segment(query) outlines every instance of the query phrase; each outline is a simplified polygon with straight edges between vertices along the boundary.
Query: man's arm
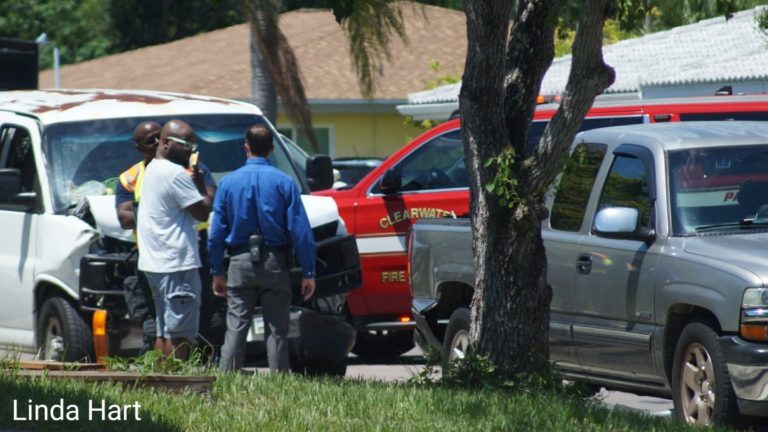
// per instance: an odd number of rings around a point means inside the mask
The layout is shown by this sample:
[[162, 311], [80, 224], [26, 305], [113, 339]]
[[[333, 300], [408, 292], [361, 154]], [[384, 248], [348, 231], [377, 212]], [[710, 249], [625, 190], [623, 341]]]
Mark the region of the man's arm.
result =
[[136, 229], [136, 224], [133, 207], [133, 203], [130, 201], [117, 204], [117, 215], [121, 228], [126, 229]]
[[226, 186], [222, 184], [222, 190], [215, 196], [212, 220], [208, 240], [209, 259], [213, 280], [212, 286], [215, 296], [226, 297], [227, 292], [226, 281], [224, 274], [223, 261], [225, 245], [225, 241], [230, 229], [226, 201]]
[[122, 229], [136, 229], [136, 224], [133, 206], [133, 193], [129, 191], [118, 181], [115, 192], [115, 197], [117, 217]]
[[191, 205], [185, 208], [195, 219], [201, 222], [207, 221], [212, 208], [213, 196], [209, 195], [206, 193], [203, 197], [203, 199], [198, 201]]
[[203, 197], [203, 200], [197, 202], [186, 208], [195, 219], [202, 222], [207, 221], [213, 206], [213, 201], [216, 190], [215, 185], [206, 184], [206, 173], [196, 165], [195, 165], [192, 177], [194, 185]]
[[300, 193], [296, 185], [290, 182], [290, 203], [287, 209], [287, 215], [288, 229], [298, 253], [298, 257], [302, 267], [301, 293], [304, 300], [311, 298], [315, 290], [315, 275], [316, 245], [313, 233], [305, 210], [302, 202]]

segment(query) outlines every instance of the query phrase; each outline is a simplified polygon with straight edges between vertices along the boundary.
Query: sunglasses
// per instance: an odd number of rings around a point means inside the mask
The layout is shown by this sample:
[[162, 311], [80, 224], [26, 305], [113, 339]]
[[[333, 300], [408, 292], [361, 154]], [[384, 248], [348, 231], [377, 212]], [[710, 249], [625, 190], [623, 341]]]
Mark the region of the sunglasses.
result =
[[172, 136], [168, 136], [167, 139], [175, 142], [182, 145], [183, 146], [187, 149], [193, 152], [197, 151], [198, 145], [192, 141], [188, 141], [181, 138]]
[[159, 141], [159, 136], [157, 135], [153, 136], [151, 136], [146, 138], [143, 142], [144, 145], [148, 146], [152, 146], [156, 145]]

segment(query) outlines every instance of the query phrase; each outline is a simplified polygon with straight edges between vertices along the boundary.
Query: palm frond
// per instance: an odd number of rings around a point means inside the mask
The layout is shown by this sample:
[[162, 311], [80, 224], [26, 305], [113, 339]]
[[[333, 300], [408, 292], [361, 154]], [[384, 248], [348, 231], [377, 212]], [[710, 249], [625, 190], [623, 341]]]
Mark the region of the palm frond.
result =
[[393, 36], [397, 36], [407, 44], [408, 40], [405, 30], [402, 11], [406, 3], [389, 0], [357, 0], [345, 16], [341, 17], [340, 22], [348, 37], [350, 45], [350, 50], [361, 91], [364, 97], [369, 98], [373, 97], [375, 89], [376, 76], [382, 68], [384, 60], [391, 59], [390, 43]]

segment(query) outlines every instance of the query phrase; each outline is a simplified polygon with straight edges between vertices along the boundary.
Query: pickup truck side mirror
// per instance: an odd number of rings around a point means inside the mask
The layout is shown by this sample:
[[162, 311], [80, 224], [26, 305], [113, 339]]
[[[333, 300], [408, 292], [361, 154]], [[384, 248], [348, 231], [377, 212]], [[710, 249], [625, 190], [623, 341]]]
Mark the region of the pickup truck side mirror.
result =
[[386, 171], [379, 182], [379, 186], [382, 193], [387, 194], [391, 194], [396, 193], [400, 191], [401, 182], [401, 178], [399, 173], [395, 167]]
[[14, 197], [20, 193], [22, 188], [21, 183], [21, 174], [19, 170], [14, 168], [7, 168], [3, 169], [0, 169], [0, 203], [8, 203], [12, 201]]
[[607, 207], [599, 211], [596, 215], [593, 230], [598, 235], [603, 237], [619, 239], [638, 240], [648, 243], [655, 239], [655, 230], [638, 226], [640, 217], [639, 210], [635, 208], [625, 207]]
[[315, 191], [329, 189], [333, 186], [334, 178], [331, 158], [328, 155], [310, 155], [306, 162], [306, 170], [307, 182], [311, 191]]

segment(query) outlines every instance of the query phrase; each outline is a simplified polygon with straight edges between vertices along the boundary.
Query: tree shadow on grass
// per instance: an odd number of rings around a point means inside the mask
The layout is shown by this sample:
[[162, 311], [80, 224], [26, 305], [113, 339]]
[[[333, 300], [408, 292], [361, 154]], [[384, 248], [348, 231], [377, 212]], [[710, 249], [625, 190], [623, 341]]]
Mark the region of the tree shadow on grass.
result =
[[[151, 411], [142, 406], [142, 401], [123, 394], [123, 388], [118, 385], [86, 383], [82, 381], [21, 377], [12, 372], [1, 372], [0, 377], [0, 428], [10, 428], [14, 430], [67, 430], [90, 431], [156, 431], [171, 432], [182, 431], [181, 427], [153, 417]], [[138, 411], [134, 405], [136, 402], [139, 406]], [[120, 406], [119, 410], [113, 406]]]

